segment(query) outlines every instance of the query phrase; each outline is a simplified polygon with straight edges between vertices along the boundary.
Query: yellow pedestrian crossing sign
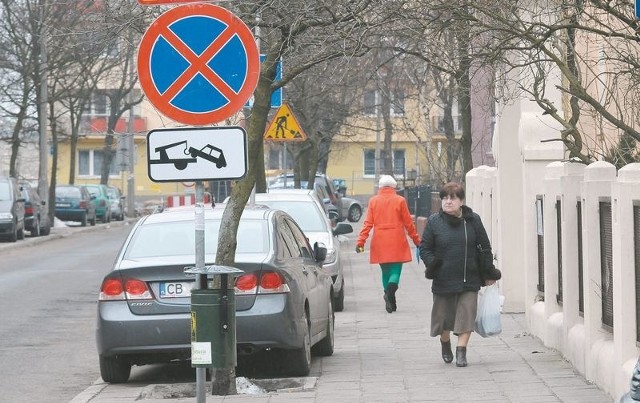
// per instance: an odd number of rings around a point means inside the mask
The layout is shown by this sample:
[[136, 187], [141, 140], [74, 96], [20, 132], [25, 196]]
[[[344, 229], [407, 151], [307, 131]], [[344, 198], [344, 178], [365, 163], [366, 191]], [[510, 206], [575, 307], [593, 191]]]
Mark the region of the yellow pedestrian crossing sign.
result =
[[307, 137], [294, 115], [290, 107], [287, 103], [283, 103], [277, 111], [264, 135], [264, 140], [277, 141], [304, 141]]

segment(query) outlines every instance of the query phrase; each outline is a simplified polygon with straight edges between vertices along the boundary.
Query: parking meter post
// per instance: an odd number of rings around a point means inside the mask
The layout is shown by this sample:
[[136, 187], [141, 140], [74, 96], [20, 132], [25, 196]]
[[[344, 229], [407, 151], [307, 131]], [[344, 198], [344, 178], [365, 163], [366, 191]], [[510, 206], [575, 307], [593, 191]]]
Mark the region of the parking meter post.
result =
[[[204, 183], [198, 179], [195, 183], [196, 198], [195, 203], [195, 268], [204, 268], [205, 264], [204, 253], [204, 244], [205, 240], [204, 229]], [[206, 403], [206, 366], [198, 366], [196, 369], [196, 399], [197, 403]], [[207, 277], [206, 273], [200, 273], [196, 275], [196, 283], [195, 287], [198, 292], [202, 291], [206, 299], [207, 281]], [[194, 348], [198, 348], [197, 340], [195, 336], [198, 332], [193, 330], [198, 324], [194, 308], [192, 295], [192, 358], [194, 354]], [[200, 298], [196, 291], [196, 299]]]

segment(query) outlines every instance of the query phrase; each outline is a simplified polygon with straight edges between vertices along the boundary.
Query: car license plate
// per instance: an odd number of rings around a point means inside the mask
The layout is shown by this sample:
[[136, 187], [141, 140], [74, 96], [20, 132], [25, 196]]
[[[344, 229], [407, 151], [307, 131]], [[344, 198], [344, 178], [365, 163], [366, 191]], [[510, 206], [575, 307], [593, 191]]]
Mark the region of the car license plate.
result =
[[56, 207], [65, 208], [71, 207], [71, 204], [69, 203], [56, 203]]
[[189, 297], [193, 282], [161, 282], [159, 285], [160, 298], [163, 298], [167, 299], [172, 298]]

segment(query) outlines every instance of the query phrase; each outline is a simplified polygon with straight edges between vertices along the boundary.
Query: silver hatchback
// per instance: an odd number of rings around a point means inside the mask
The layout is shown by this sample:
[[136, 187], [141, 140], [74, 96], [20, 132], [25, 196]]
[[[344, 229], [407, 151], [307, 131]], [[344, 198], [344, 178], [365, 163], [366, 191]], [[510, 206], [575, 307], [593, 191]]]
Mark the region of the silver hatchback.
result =
[[[105, 276], [99, 293], [97, 319], [97, 344], [101, 375], [104, 381], [113, 383], [126, 382], [130, 374], [131, 366], [190, 359], [191, 346], [190, 323], [190, 291], [196, 279], [183, 271], [187, 267], [195, 265], [195, 238], [194, 209], [188, 208], [165, 211], [144, 217], [133, 227], [116, 260], [113, 271]], [[236, 337], [238, 354], [252, 354], [268, 348], [279, 352], [291, 376], [305, 376], [310, 372], [312, 350], [319, 355], [332, 355], [334, 339], [333, 285], [330, 274], [321, 266], [327, 250], [321, 245], [311, 246], [299, 227], [287, 213], [263, 207], [246, 208], [239, 223], [235, 266], [245, 272], [235, 280], [236, 310]], [[205, 210], [205, 264], [214, 264], [223, 209], [219, 207]]]

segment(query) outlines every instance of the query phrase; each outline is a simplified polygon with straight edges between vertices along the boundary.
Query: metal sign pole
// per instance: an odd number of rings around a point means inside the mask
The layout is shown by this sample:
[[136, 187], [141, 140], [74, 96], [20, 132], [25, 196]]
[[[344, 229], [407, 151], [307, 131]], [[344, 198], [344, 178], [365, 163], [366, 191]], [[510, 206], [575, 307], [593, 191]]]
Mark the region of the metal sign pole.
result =
[[[204, 241], [205, 243], [204, 224], [204, 183], [199, 180], [195, 182], [196, 199], [195, 202], [195, 268], [204, 268], [205, 264]], [[206, 368], [202, 367], [196, 367], [196, 393], [197, 403], [206, 403]], [[207, 288], [207, 274], [196, 274], [196, 289], [203, 290]]]

